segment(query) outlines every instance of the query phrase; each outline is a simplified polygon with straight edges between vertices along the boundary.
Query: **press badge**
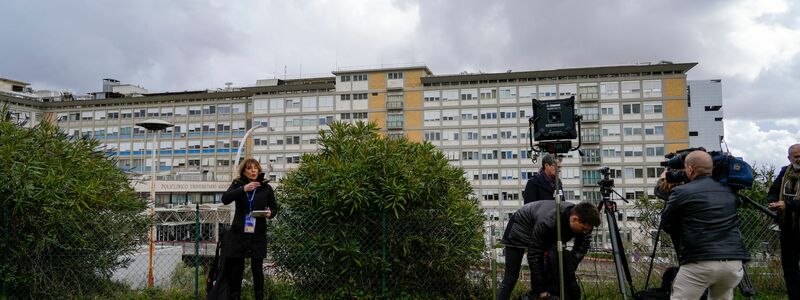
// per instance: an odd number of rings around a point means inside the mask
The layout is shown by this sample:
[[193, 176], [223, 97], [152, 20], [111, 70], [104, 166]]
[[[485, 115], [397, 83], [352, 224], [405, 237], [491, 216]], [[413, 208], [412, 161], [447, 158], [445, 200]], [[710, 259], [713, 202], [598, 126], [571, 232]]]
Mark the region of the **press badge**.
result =
[[246, 233], [254, 233], [255, 229], [255, 218], [250, 215], [245, 216], [244, 231]]

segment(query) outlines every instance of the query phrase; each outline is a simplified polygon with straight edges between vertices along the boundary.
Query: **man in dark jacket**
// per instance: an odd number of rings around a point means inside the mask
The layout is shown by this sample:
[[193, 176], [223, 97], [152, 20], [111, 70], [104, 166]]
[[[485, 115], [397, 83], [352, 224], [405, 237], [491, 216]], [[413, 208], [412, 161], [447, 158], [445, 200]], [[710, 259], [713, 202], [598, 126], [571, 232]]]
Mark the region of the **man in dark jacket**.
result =
[[[557, 236], [556, 231], [556, 221], [555, 200], [533, 202], [523, 206], [513, 215], [504, 232], [502, 242], [505, 246], [505, 273], [496, 299], [503, 300], [508, 299], [518, 279], [523, 255], [528, 250], [528, 261], [531, 271], [531, 294], [545, 299], [552, 294], [558, 294], [558, 289], [548, 288], [554, 285], [558, 286], [558, 278], [550, 278], [545, 270], [545, 253], [556, 245]], [[598, 209], [594, 206], [586, 202], [577, 204], [567, 203], [561, 204], [561, 223], [562, 241], [566, 242], [574, 238], [574, 245], [572, 251], [564, 251], [565, 265], [571, 266], [571, 270], [565, 266], [565, 280], [570, 279], [574, 283], [574, 271], [578, 264], [589, 249], [592, 229], [600, 224], [600, 217]], [[550, 268], [558, 268], [552, 264]]]
[[767, 196], [770, 208], [779, 212], [779, 220], [781, 248], [781, 259], [785, 282], [787, 289], [788, 299], [795, 300], [800, 300], [800, 181], [800, 144], [793, 144], [788, 151], [789, 166], [784, 166], [770, 188]]
[[[556, 183], [556, 168], [560, 168], [560, 163], [554, 155], [546, 154], [542, 158], [542, 166], [538, 172], [534, 174], [527, 182], [525, 189], [523, 193], [524, 204], [540, 200], [554, 200], [554, 194]], [[563, 188], [559, 182], [559, 186], [563, 191]]]
[[713, 168], [712, 159], [709, 154], [703, 151], [694, 151], [687, 156], [684, 162], [686, 174], [690, 181], [673, 189], [662, 215], [662, 224], [666, 232], [680, 237], [677, 245], [679, 256], [680, 268], [672, 287], [671, 299], [699, 299], [707, 288], [709, 292], [709, 299], [732, 299], [734, 289], [743, 278], [743, 263], [750, 259], [742, 239], [739, 227], [740, 222], [736, 210], [740, 201], [737, 196], [729, 187], [714, 180], [710, 177]]

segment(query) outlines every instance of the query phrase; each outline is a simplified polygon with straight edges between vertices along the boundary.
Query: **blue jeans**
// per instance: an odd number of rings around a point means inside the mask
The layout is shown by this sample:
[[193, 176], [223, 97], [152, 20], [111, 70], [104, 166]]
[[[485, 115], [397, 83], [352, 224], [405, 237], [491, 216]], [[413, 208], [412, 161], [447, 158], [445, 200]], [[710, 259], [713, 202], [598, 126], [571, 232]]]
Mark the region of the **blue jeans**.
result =
[[505, 271], [497, 296], [497, 300], [508, 300], [510, 297], [519, 277], [522, 260], [526, 250], [523, 248], [510, 247], [506, 246], [504, 249], [505, 257]]

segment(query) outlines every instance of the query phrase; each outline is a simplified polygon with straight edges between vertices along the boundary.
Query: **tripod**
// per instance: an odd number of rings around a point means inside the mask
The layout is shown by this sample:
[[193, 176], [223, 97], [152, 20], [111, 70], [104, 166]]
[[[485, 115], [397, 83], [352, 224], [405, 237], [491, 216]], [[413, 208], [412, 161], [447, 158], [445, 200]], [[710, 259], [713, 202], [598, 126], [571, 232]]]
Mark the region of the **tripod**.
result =
[[[609, 179], [609, 170], [606, 166], [601, 171], [605, 177], [597, 183], [600, 187], [602, 198], [598, 206], [598, 210], [604, 211], [606, 218], [612, 245], [612, 251], [614, 258], [615, 269], [619, 288], [622, 295], [622, 299], [627, 300], [628, 296], [625, 284], [626, 279], [631, 292], [631, 296], [635, 294], [632, 282], [632, 277], [625, 254], [621, 236], [616, 219], [617, 207], [616, 203], [609, 199], [612, 193], [618, 195], [621, 199], [627, 203], [627, 201], [613, 189], [614, 184], [613, 179]], [[623, 279], [623, 273], [626, 278]]]

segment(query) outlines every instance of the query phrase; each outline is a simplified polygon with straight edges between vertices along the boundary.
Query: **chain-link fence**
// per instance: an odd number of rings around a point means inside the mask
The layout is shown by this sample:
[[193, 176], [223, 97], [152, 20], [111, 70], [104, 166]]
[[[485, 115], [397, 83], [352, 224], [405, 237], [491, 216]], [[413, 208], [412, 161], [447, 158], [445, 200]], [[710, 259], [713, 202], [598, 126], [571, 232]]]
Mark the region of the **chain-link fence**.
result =
[[[451, 298], [492, 299], [503, 274], [504, 253], [498, 242], [505, 225], [502, 221], [488, 221], [477, 237], [464, 232], [453, 231], [446, 211], [416, 210], [399, 219], [383, 212], [361, 217], [350, 225], [330, 222], [331, 217], [304, 212], [284, 211], [269, 223], [270, 250], [264, 264], [268, 299], [298, 298]], [[204, 298], [206, 273], [215, 253], [217, 241], [230, 222], [231, 212], [227, 206], [184, 206], [170, 209], [159, 209], [154, 217], [152, 260], [149, 244], [149, 225], [116, 238], [137, 237], [136, 245], [123, 256], [114, 256], [115, 248], [97, 252], [99, 239], [83, 239], [69, 242], [71, 248], [30, 257], [26, 264], [10, 264], [10, 257], [20, 257], [21, 253], [8, 253], [9, 247], [3, 246], [2, 276], [19, 273], [23, 269], [37, 275], [33, 293], [46, 298], [130, 298], [142, 293], [157, 298]], [[781, 293], [785, 290], [780, 263], [779, 233], [769, 218], [754, 210], [742, 209], [739, 214], [742, 222], [741, 229], [753, 259], [747, 264], [747, 272], [756, 292]], [[607, 241], [599, 238], [577, 271], [586, 298], [619, 298], [618, 279], [611, 248]], [[647, 280], [656, 228], [640, 217], [635, 228], [622, 227], [622, 231], [631, 232], [632, 241], [623, 233], [625, 256], [629, 263], [634, 289], [641, 290]], [[656, 253], [648, 287], [660, 286], [661, 275], [667, 267], [676, 266], [677, 262], [668, 237], [662, 234]], [[17, 282], [5, 280], [1, 291], [11, 299], [33, 297], [29, 294], [18, 294]], [[515, 295], [525, 291], [529, 285], [529, 272], [524, 267]], [[13, 243], [8, 225], [7, 211], [4, 215], [3, 245]], [[99, 225], [83, 227], [85, 237], [92, 237], [104, 230]], [[249, 272], [245, 276], [243, 298], [253, 297]], [[609, 229], [604, 225], [594, 230], [597, 236], [606, 235]], [[80, 251], [82, 242], [89, 251]]]

